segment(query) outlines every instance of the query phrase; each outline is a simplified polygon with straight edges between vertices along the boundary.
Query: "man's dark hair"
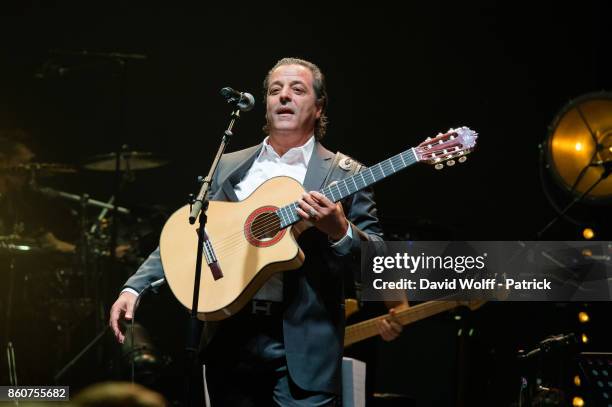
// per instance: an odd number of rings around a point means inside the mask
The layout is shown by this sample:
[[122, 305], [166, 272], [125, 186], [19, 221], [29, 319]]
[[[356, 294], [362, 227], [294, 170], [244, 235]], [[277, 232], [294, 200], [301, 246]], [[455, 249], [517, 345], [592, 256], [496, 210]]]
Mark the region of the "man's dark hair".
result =
[[[273, 71], [279, 67], [285, 65], [300, 65], [309, 69], [313, 76], [313, 86], [318, 106], [321, 107], [321, 116], [316, 120], [314, 132], [315, 138], [317, 140], [321, 140], [324, 136], [326, 132], [328, 121], [326, 114], [326, 109], [328, 101], [325, 78], [318, 66], [308, 61], [297, 58], [283, 58], [276, 63], [272, 69], [270, 69], [264, 80], [263, 85], [264, 100], [267, 100], [267, 96], [269, 83], [269, 79]], [[267, 134], [269, 134], [269, 127], [267, 123], [263, 126], [263, 131]]]

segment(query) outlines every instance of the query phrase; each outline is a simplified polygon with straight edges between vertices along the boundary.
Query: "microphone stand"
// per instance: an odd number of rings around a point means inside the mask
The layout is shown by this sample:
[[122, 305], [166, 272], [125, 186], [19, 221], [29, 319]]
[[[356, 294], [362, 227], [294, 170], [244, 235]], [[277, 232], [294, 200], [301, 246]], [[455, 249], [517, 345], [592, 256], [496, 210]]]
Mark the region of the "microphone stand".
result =
[[130, 348], [131, 353], [130, 360], [130, 365], [131, 371], [130, 375], [131, 379], [131, 383], [134, 384], [135, 380], [135, 345], [134, 341], [135, 333], [135, 322], [136, 312], [141, 300], [144, 295], [148, 290], [153, 290], [156, 294], [159, 286], [165, 283], [165, 277], [155, 281], [146, 286], [138, 295], [135, 301], [131, 322], [130, 331], [131, 329]]
[[[577, 340], [574, 333], [554, 335], [539, 342], [538, 346], [530, 351], [520, 350], [516, 356], [521, 372], [521, 379], [518, 403], [519, 407], [532, 405], [537, 392], [544, 392], [551, 393], [555, 390], [542, 385], [543, 363], [543, 356], [551, 354], [554, 352], [561, 352], [577, 342]], [[527, 362], [534, 362], [536, 367], [528, 366]]]
[[[209, 204], [209, 197], [210, 185], [219, 163], [220, 159], [233, 135], [232, 130], [237, 119], [240, 119], [240, 109], [238, 107], [231, 113], [230, 123], [224, 133], [218, 150], [207, 176], [203, 179], [198, 176], [198, 181], [202, 183], [198, 194], [194, 200], [191, 194], [189, 202], [191, 209], [188, 223], [193, 224], [199, 218], [198, 236], [196, 262], [192, 305], [190, 315], [190, 319], [185, 352], [186, 359], [185, 372], [185, 383], [184, 406], [193, 406], [193, 400], [192, 394], [194, 386], [192, 382], [198, 348], [202, 326], [202, 322], [198, 318], [198, 312], [199, 294], [202, 265], [202, 256], [205, 241], [208, 241], [205, 231], [205, 227], [207, 220], [206, 212]], [[221, 271], [218, 267], [211, 266], [211, 270], [216, 280], [222, 277]]]

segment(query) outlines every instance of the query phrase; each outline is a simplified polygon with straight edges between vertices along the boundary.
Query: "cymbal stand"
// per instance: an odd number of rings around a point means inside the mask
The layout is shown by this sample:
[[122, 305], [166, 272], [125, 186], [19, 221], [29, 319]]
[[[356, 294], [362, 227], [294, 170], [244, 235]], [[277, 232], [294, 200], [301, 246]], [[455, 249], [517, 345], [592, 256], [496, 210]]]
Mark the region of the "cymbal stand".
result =
[[17, 386], [18, 384], [16, 364], [15, 351], [11, 338], [11, 328], [12, 316], [13, 298], [15, 271], [15, 259], [11, 257], [9, 268], [10, 269], [6, 311], [6, 325], [5, 329], [7, 341], [6, 351], [7, 355], [9, 376], [9, 382], [11, 386]]

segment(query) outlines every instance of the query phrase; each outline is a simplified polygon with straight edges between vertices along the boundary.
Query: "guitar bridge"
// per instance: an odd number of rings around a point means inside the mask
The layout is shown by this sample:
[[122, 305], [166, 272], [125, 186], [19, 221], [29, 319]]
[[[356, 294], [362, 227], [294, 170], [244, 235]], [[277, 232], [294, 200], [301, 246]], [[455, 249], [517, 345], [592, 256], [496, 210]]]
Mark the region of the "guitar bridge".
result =
[[223, 277], [223, 274], [219, 265], [218, 260], [215, 253], [211, 242], [205, 230], [204, 232], [203, 253], [207, 263], [211, 271], [214, 280], [217, 280]]

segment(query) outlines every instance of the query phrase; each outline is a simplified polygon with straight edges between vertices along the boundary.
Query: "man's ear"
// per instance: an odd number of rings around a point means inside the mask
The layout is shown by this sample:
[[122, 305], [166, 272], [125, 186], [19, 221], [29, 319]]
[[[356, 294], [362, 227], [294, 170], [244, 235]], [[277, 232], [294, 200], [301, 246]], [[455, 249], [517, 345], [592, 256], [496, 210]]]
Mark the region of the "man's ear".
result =
[[317, 108], [316, 117], [318, 119], [321, 117], [323, 108], [324, 106], [324, 99], [322, 98], [317, 100], [316, 105]]

